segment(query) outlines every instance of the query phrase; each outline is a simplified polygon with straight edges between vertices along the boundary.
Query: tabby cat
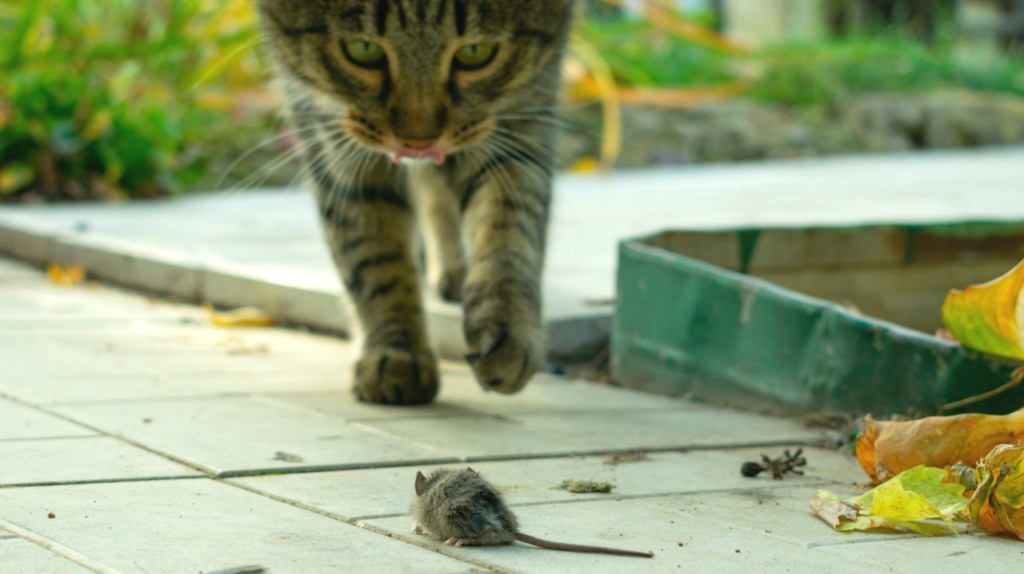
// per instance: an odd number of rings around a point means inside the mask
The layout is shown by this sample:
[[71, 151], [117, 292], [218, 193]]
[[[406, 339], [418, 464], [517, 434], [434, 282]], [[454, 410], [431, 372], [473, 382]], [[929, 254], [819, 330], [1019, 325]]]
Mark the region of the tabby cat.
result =
[[550, 202], [556, 102], [562, 55], [572, 19], [573, 0], [260, 0], [263, 23], [285, 98], [315, 190], [325, 234], [363, 333], [363, 345], [354, 370], [354, 390], [360, 400], [389, 404], [424, 404], [433, 400], [439, 389], [438, 365], [427, 341], [418, 275], [421, 238], [431, 285], [444, 299], [462, 302], [469, 363], [483, 388], [507, 394], [518, 392], [542, 365], [544, 357], [540, 283]]

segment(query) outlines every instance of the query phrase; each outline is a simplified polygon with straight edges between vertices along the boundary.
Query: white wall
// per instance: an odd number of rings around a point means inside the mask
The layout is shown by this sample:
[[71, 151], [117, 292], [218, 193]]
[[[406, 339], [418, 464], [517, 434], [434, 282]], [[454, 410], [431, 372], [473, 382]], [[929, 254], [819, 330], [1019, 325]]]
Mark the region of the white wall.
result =
[[725, 0], [725, 16], [727, 31], [731, 38], [754, 46], [790, 41], [811, 40], [825, 37], [827, 33], [826, 8], [824, 0]]

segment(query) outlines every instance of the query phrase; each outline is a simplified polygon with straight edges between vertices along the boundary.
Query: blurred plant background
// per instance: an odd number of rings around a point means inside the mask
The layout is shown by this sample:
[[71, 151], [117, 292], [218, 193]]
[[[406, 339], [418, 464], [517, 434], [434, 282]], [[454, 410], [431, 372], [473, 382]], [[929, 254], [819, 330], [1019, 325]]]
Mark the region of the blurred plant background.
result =
[[237, 146], [269, 132], [266, 69], [256, 48], [259, 36], [250, 0], [0, 0], [0, 193], [6, 197], [46, 200], [159, 196], [204, 184], [221, 159], [237, 153]]
[[[565, 138], [564, 163], [577, 169], [703, 162], [1024, 142], [1024, 0], [583, 0], [585, 10], [567, 67], [566, 118], [581, 127]], [[0, 201], [37, 201], [158, 197], [182, 191], [285, 184], [295, 179], [297, 166], [271, 160], [285, 153], [290, 140], [280, 118], [251, 0], [0, 0]]]

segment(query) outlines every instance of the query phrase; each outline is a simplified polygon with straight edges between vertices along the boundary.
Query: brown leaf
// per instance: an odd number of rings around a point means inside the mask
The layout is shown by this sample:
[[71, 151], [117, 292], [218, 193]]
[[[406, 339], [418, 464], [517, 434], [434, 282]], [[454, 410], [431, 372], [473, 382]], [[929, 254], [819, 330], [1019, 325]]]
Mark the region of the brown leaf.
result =
[[997, 445], [1024, 441], [1024, 408], [1008, 415], [967, 414], [897, 422], [876, 421], [866, 416], [866, 429], [856, 440], [856, 452], [859, 463], [875, 484], [881, 483], [898, 474], [919, 465], [942, 468], [958, 463], [974, 466]]

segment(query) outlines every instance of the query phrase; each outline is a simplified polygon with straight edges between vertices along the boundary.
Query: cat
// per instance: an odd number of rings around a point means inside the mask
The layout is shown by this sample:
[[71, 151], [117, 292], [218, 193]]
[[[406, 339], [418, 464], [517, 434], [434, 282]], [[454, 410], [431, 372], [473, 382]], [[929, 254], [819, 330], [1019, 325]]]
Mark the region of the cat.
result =
[[361, 401], [409, 406], [432, 402], [439, 390], [438, 363], [427, 340], [418, 269], [421, 240], [430, 284], [445, 300], [462, 302], [468, 362], [482, 388], [509, 395], [520, 391], [544, 363], [540, 286], [551, 198], [556, 114], [561, 64], [574, 13], [574, 0], [259, 0], [264, 32], [315, 194], [327, 242], [362, 332], [361, 355], [354, 365], [354, 392]]

